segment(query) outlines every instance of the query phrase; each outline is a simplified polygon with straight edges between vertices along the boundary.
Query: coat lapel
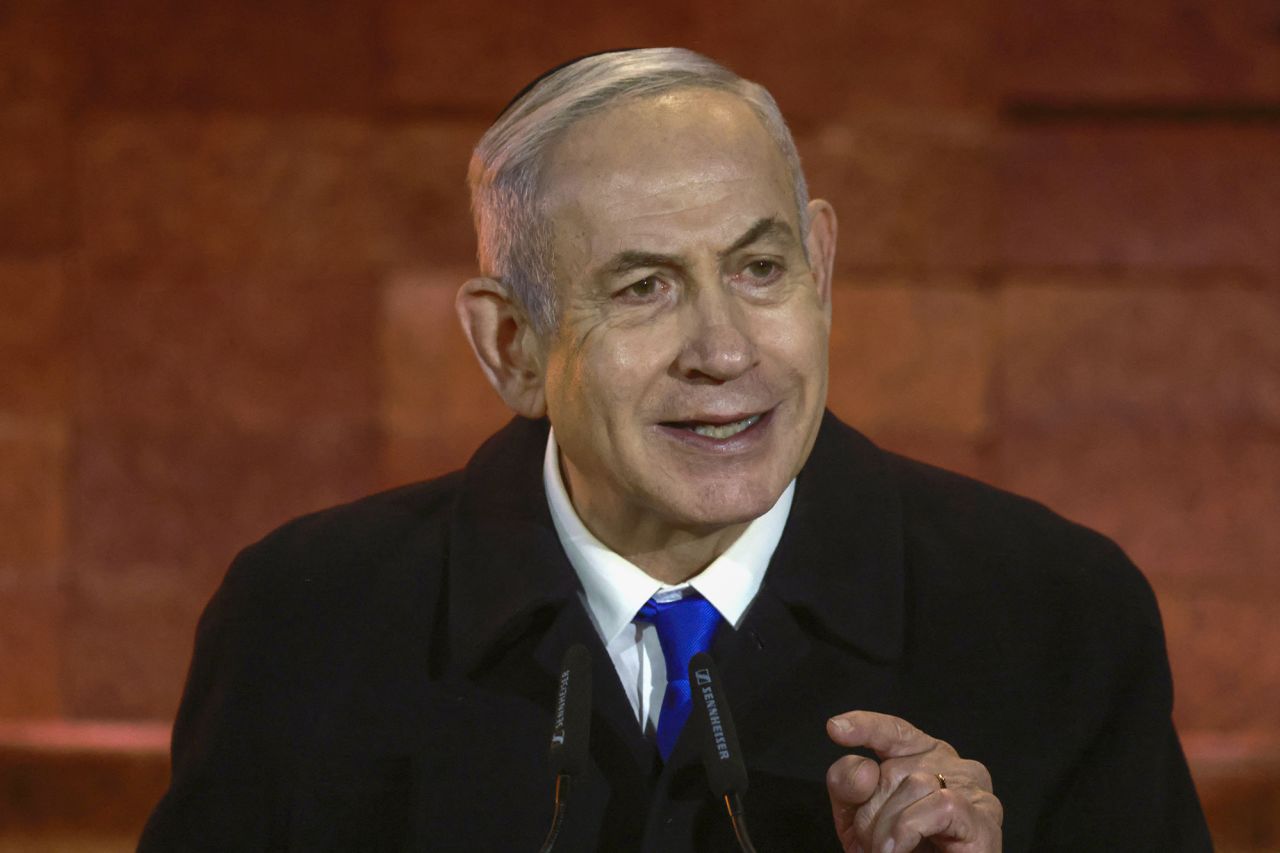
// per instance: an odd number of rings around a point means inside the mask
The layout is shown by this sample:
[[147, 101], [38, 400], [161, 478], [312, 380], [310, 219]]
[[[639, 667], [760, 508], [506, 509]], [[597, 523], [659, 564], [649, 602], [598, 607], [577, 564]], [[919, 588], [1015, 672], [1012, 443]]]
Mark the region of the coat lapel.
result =
[[541, 458], [547, 435], [547, 423], [517, 418], [488, 440], [476, 453], [465, 470], [451, 522], [447, 578], [447, 676], [464, 676], [484, 667], [490, 657], [575, 597], [581, 587], [563, 552], [553, 527], [541, 481]]
[[901, 500], [882, 451], [828, 412], [808, 462], [799, 477], [792, 512], [765, 580], [787, 604], [808, 614], [819, 634], [857, 650], [870, 659], [885, 662], [898, 660], [903, 653], [905, 584]]
[[[824, 657], [828, 647], [867, 664], [893, 664], [903, 653], [905, 591], [900, 500], [880, 450], [828, 413], [807, 464], [798, 478], [791, 514], [760, 591], [737, 632], [728, 632], [717, 644], [716, 655], [722, 660], [736, 715], [747, 717], [757, 705], [779, 703], [778, 687], [803, 672], [807, 660]], [[865, 702], [884, 708], [895, 704], [889, 684], [863, 694]]]
[[[546, 711], [548, 739], [556, 684], [564, 653], [575, 643], [586, 645], [593, 660], [591, 734], [593, 777], [575, 795], [578, 831], [634, 809], [636, 801], [646, 801], [658, 767], [655, 749], [643, 736], [611, 661], [585, 610], [580, 583], [555, 533], [542, 482], [542, 460], [547, 438], [548, 423], [517, 418], [479, 449], [465, 471], [450, 530], [445, 678], [469, 681], [518, 692]], [[548, 742], [536, 746], [541, 754]]]

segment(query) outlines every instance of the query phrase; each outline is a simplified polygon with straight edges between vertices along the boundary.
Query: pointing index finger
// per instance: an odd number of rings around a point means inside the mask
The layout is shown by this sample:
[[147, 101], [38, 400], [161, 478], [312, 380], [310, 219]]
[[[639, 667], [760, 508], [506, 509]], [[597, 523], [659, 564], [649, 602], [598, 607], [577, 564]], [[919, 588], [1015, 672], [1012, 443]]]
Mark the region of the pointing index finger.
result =
[[868, 747], [882, 759], [896, 758], [920, 754], [933, 749], [939, 742], [903, 719], [890, 715], [866, 711], [852, 711], [832, 718], [828, 721], [827, 730], [833, 741], [845, 747]]

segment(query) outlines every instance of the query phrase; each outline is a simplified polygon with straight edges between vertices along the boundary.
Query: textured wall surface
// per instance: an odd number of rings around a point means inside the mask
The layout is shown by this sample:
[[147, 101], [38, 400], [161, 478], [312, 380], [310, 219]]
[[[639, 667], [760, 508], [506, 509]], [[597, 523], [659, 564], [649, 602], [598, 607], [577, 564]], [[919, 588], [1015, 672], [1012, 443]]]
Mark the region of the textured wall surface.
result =
[[566, 57], [608, 47], [676, 43], [705, 51], [772, 89], [792, 122], [814, 193], [832, 200], [841, 219], [832, 357], [832, 408], [888, 446], [1023, 492], [1116, 538], [1148, 574], [1165, 613], [1181, 729], [1213, 767], [1280, 748], [1280, 3], [1075, 0], [801, 0], [788, 4], [660, 1], [605, 11], [595, 2], [221, 0], [212, 2], [10, 0], [0, 3], [0, 720], [169, 720], [178, 700], [197, 616], [237, 549], [293, 515], [456, 467], [506, 415], [473, 362], [452, 315], [453, 290], [471, 273], [473, 248], [464, 178], [470, 147], [506, 100], [533, 76]]

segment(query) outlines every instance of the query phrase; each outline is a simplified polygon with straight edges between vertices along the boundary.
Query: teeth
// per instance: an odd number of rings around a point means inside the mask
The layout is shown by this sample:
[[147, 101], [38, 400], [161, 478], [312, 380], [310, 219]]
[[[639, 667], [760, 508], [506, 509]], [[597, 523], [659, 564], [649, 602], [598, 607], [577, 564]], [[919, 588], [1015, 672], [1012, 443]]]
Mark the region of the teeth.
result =
[[692, 427], [692, 431], [702, 436], [718, 439], [728, 438], [739, 433], [753, 425], [760, 419], [760, 415], [754, 415], [739, 421], [721, 425], [702, 424]]

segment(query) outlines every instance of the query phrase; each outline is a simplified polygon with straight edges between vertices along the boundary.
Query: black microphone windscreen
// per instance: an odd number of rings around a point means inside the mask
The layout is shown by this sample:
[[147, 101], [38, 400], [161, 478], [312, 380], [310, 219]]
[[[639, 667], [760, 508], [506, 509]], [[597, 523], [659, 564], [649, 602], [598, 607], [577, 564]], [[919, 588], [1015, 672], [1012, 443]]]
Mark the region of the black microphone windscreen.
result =
[[550, 766], [554, 774], [579, 775], [585, 771], [589, 761], [589, 741], [592, 694], [591, 681], [592, 660], [585, 645], [576, 644], [569, 648], [563, 658], [557, 688], [556, 701], [550, 745]]
[[719, 798], [731, 793], [744, 793], [747, 788], [747, 773], [722, 682], [713, 658], [707, 652], [699, 652], [689, 663], [689, 681], [696, 712], [700, 719], [701, 736], [700, 743], [702, 757], [711, 789]]

